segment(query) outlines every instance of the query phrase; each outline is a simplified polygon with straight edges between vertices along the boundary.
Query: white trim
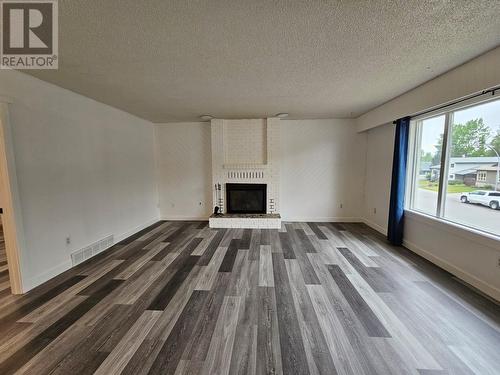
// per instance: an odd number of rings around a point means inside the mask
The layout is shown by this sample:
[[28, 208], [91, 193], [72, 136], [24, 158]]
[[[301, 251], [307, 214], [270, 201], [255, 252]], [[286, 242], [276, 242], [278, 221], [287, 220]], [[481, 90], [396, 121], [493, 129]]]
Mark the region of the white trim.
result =
[[206, 216], [195, 217], [191, 216], [163, 216], [159, 219], [161, 220], [170, 221], [208, 221], [210, 217]]
[[357, 223], [361, 223], [365, 221], [361, 218], [355, 217], [286, 217], [282, 218], [283, 223], [284, 222], [336, 222]]
[[479, 96], [476, 96], [467, 100], [459, 102], [455, 104], [447, 106], [443, 108], [439, 108], [431, 112], [428, 112], [422, 115], [412, 117], [412, 120], [421, 121], [431, 118], [436, 117], [452, 112], [459, 110], [463, 110], [472, 107], [492, 101], [499, 100], [498, 94], [495, 90], [495, 92], [491, 92], [485, 93]]
[[383, 234], [383, 235], [387, 235], [387, 228], [385, 228], [365, 218], [361, 220], [363, 220], [363, 223], [375, 230]]
[[439, 267], [447, 271], [491, 297], [500, 302], [500, 290], [493, 286], [481, 280], [467, 272], [455, 266], [423, 249], [411, 242], [404, 240], [403, 245], [410, 250], [428, 260]]
[[478, 230], [440, 218], [435, 217], [411, 210], [405, 210], [405, 216], [433, 227], [463, 238], [480, 244], [491, 248], [499, 252], [500, 252], [500, 237]]
[[[40, 274], [23, 281], [23, 292], [25, 293], [57, 276], [66, 271], [70, 270], [72, 267], [72, 262], [70, 257], [69, 259], [59, 264]], [[127, 238], [136, 233], [159, 221], [160, 219], [156, 218], [152, 219], [145, 223], [127, 231], [119, 235], [114, 236], [114, 244], [102, 252], [106, 251], [113, 246], [124, 239]]]
[[147, 222], [133, 228], [124, 232], [124, 233], [117, 235], [114, 236], [114, 244], [115, 244], [127, 238], [144, 229], [151, 225], [152, 225], [161, 220], [161, 219], [157, 218], [153, 218], [148, 221]]
[[72, 264], [71, 259], [69, 259], [51, 268], [43, 273], [27, 279], [23, 280], [23, 293], [27, 293], [27, 292], [44, 283], [55, 277], [72, 268]]

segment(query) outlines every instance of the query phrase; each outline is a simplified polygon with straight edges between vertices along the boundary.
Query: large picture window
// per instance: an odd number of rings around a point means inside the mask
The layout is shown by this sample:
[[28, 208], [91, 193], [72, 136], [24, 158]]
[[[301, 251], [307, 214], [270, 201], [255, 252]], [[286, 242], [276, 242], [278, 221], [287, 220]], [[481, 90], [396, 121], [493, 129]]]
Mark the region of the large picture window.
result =
[[408, 209], [420, 212], [495, 235], [500, 237], [500, 99], [491, 98], [478, 102], [413, 119], [411, 126], [408, 202]]

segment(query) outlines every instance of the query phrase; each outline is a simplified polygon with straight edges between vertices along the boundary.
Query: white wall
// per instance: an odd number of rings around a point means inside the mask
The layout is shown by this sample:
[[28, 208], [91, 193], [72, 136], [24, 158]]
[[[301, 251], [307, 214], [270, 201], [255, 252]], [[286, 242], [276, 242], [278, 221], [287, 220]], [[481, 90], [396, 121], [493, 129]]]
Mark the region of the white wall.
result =
[[391, 124], [386, 125], [367, 131], [366, 160], [366, 172], [364, 192], [365, 200], [361, 214], [369, 223], [368, 224], [386, 235], [387, 229], [389, 209], [390, 187], [392, 172], [393, 146], [394, 134], [395, 126]]
[[199, 122], [195, 123], [179, 123], [159, 124], [155, 125], [156, 141], [156, 159], [160, 208], [160, 214], [162, 218], [171, 220], [204, 219], [208, 218], [212, 210], [211, 143], [211, 131], [209, 122]]
[[355, 220], [359, 219], [363, 204], [366, 138], [366, 134], [357, 133], [353, 120], [281, 120], [281, 215], [284, 220], [305, 221], [326, 221]]
[[[487, 238], [443, 222], [427, 218], [417, 214], [407, 213], [405, 217], [405, 227], [404, 242], [405, 246], [481, 290], [485, 293], [500, 301], [500, 281], [498, 263], [500, 256], [500, 241]], [[391, 177], [394, 130], [394, 125], [385, 125], [367, 131], [367, 148], [366, 183], [365, 191], [366, 205], [365, 217], [367, 224], [384, 233], [387, 227]], [[377, 207], [377, 214], [373, 215], [373, 207]]]
[[466, 96], [493, 87], [500, 85], [500, 47], [498, 47], [418, 87], [368, 112], [357, 119], [358, 130], [363, 131], [395, 120], [399, 118], [417, 113]]
[[[281, 214], [284, 220], [304, 220], [319, 221], [342, 220], [359, 220], [363, 202], [364, 171], [365, 165], [365, 141], [366, 135], [357, 133], [352, 120], [280, 120], [281, 153], [281, 175], [280, 184]], [[162, 218], [179, 219], [205, 218], [210, 215], [212, 208], [209, 203], [212, 197], [211, 181], [210, 146], [210, 123], [175, 123], [156, 125], [158, 179], [159, 183], [160, 209]]]
[[[123, 112], [16, 71], [0, 71], [0, 94], [14, 99], [9, 109], [24, 237], [21, 252], [21, 264], [24, 290], [28, 290], [71, 267], [70, 256], [72, 252], [112, 233], [118, 241], [158, 219], [157, 196], [154, 162], [154, 129], [152, 124]], [[66, 236], [71, 236], [71, 245], [66, 245]]]

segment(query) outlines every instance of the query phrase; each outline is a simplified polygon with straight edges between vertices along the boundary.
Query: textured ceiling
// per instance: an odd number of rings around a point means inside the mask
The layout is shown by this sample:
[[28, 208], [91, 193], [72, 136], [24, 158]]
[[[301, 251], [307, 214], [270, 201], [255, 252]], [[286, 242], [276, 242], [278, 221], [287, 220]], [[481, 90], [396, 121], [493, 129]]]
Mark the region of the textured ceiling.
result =
[[60, 59], [58, 71], [27, 71], [40, 78], [154, 122], [196, 120], [200, 114], [208, 113], [221, 118], [262, 117], [288, 111], [293, 118], [355, 117], [420, 84], [500, 44], [500, 0], [404, 0], [345, 1], [185, 0], [172, 1], [158, 0], [59, 0], [60, 22]]

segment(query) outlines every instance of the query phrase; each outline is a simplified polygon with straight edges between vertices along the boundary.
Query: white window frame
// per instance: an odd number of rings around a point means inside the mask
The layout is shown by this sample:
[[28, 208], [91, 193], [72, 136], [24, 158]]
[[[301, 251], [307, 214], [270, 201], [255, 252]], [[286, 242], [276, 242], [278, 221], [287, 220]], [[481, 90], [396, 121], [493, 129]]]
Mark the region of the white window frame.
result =
[[[405, 210], [415, 214], [423, 216], [464, 229], [470, 232], [483, 235], [490, 238], [500, 239], [499, 235], [478, 228], [455, 222], [443, 216], [446, 192], [448, 187], [448, 176], [450, 173], [450, 159], [449, 155], [451, 147], [451, 137], [449, 133], [453, 123], [453, 114], [455, 111], [462, 110], [490, 102], [500, 100], [498, 93], [489, 93], [482, 96], [478, 97], [449, 106], [444, 109], [439, 109], [435, 111], [431, 111], [411, 118], [410, 126], [407, 165], [405, 204]], [[439, 183], [437, 208], [434, 214], [422, 211], [414, 207], [415, 195], [415, 188], [418, 183], [419, 159], [418, 155], [420, 148], [422, 126], [417, 125], [425, 120], [440, 116], [445, 115], [445, 121], [442, 150], [442, 155], [440, 165], [440, 179]]]
[[478, 171], [477, 177], [477, 181], [483, 182], [487, 181], [487, 172], [485, 171]]

